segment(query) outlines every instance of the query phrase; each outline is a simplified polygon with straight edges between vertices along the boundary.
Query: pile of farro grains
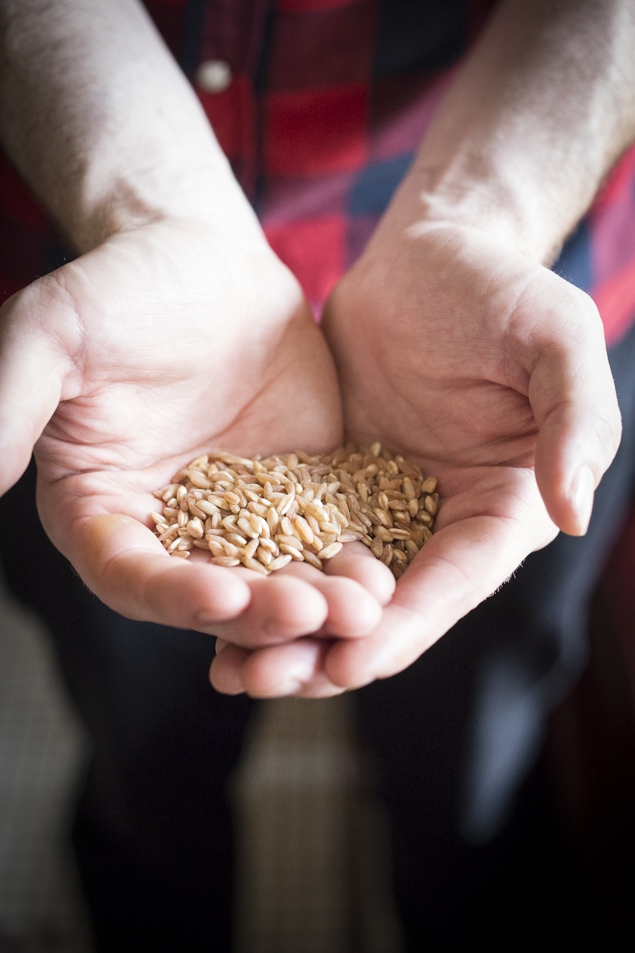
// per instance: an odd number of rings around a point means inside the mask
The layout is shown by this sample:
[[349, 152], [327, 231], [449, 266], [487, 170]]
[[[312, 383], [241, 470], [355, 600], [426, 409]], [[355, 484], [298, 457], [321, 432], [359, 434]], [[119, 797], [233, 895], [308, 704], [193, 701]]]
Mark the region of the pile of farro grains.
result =
[[359, 540], [399, 578], [431, 534], [439, 502], [436, 478], [423, 475], [420, 468], [405, 461], [401, 455], [393, 456], [377, 442], [369, 446], [346, 446], [328, 454], [310, 455], [300, 451], [254, 460], [223, 452], [214, 452], [198, 457], [176, 475], [173, 482], [154, 493], [165, 504], [162, 511], [151, 514], [157, 536], [171, 555], [187, 559], [194, 548], [208, 552], [213, 564], [229, 567], [242, 566], [266, 575], [289, 564], [293, 560], [304, 561], [318, 569], [341, 550], [345, 542]]

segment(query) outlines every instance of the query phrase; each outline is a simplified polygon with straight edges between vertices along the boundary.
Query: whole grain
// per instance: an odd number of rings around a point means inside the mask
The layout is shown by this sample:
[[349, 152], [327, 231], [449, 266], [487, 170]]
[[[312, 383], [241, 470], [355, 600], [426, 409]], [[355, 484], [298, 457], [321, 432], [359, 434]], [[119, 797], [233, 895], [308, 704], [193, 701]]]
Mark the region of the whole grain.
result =
[[171, 555], [187, 559], [194, 548], [208, 551], [212, 563], [226, 567], [243, 566], [266, 576], [296, 559], [322, 570], [324, 562], [340, 552], [345, 542], [360, 541], [399, 578], [430, 537], [439, 504], [436, 479], [398, 455], [393, 457], [378, 441], [369, 446], [346, 446], [328, 454], [310, 455], [300, 451], [255, 460], [224, 452], [212, 452], [199, 457], [178, 473], [173, 482], [153, 494], [164, 503], [163, 511], [150, 513], [157, 536]]

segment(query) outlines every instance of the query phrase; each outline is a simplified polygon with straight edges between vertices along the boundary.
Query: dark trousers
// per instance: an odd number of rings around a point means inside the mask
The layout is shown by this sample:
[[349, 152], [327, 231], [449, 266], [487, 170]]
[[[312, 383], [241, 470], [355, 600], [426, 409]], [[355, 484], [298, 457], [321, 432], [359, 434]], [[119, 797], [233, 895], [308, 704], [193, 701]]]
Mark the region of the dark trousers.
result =
[[[559, 842], [541, 753], [547, 717], [575, 680], [585, 664], [588, 604], [631, 497], [635, 462], [635, 332], [610, 352], [624, 420], [624, 437], [618, 456], [598, 491], [589, 534], [582, 540], [561, 536], [545, 550], [530, 556], [509, 583], [461, 622], [405, 673], [355, 693], [361, 713], [360, 741], [374, 753], [380, 793], [389, 811], [396, 897], [411, 950], [462, 950], [480, 939], [500, 949], [521, 948], [505, 931], [510, 912], [527, 924], [526, 938], [545, 935], [547, 912], [556, 911], [570, 941], [572, 909], [584, 926], [583, 894], [577, 891], [574, 872]], [[215, 646], [208, 636], [124, 620], [95, 599], [45, 537], [33, 510], [34, 476], [32, 470], [0, 503], [1, 538], [12, 542], [2, 554], [5, 576], [14, 594], [43, 617], [53, 635], [67, 687], [92, 741], [92, 760], [77, 810], [74, 840], [100, 952], [230, 949], [234, 837], [226, 784], [238, 760], [253, 701], [216, 695], [206, 679]], [[16, 510], [33, 525], [16, 538], [10, 531]]]

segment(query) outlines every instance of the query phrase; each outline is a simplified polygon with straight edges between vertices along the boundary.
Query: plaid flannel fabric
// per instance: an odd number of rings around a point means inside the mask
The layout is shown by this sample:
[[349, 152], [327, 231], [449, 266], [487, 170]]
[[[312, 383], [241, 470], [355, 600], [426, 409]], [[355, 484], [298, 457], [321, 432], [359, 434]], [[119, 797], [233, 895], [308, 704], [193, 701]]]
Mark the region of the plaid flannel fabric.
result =
[[[409, 164], [457, 64], [494, 6], [493, 0], [231, 0], [148, 0], [147, 6], [173, 52], [190, 79], [243, 188], [256, 207], [271, 245], [299, 278], [316, 312], [343, 271], [358, 257]], [[635, 152], [632, 148], [616, 166], [593, 207], [565, 247], [554, 269], [592, 294], [600, 308], [609, 344], [621, 337], [635, 319]], [[61, 263], [68, 252], [7, 161], [0, 159], [0, 300]], [[206, 66], [219, 63], [229, 69], [213, 91], [204, 80]]]

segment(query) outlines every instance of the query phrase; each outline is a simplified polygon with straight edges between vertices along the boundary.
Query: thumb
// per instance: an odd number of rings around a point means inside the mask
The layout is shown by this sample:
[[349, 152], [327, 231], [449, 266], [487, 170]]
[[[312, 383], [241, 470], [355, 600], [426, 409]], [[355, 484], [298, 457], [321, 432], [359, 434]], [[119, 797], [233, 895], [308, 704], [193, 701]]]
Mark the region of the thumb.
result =
[[592, 512], [594, 491], [616, 454], [621, 435], [621, 418], [598, 311], [589, 297], [581, 295], [579, 315], [581, 319], [566, 337], [542, 351], [531, 377], [529, 396], [539, 429], [535, 465], [537, 483], [550, 516], [559, 528], [570, 535], [584, 535]]
[[0, 495], [7, 491], [20, 477], [27, 467], [35, 444], [59, 403], [63, 383], [65, 362], [55, 339], [38, 320], [32, 293], [27, 289], [7, 300], [0, 310]]

